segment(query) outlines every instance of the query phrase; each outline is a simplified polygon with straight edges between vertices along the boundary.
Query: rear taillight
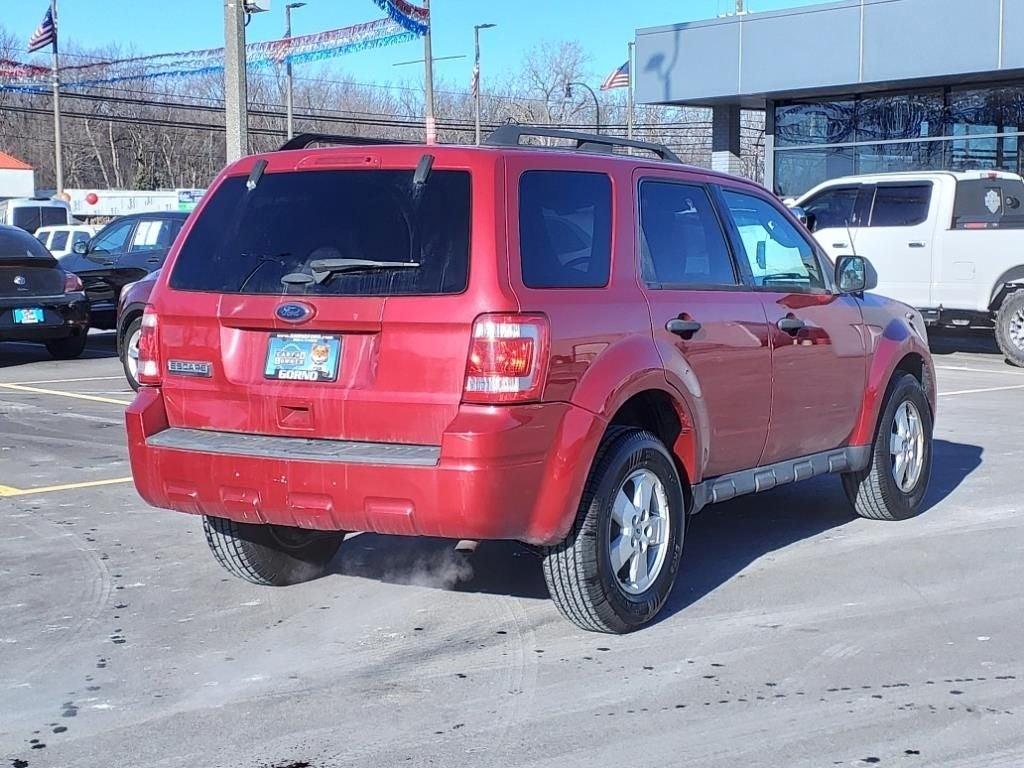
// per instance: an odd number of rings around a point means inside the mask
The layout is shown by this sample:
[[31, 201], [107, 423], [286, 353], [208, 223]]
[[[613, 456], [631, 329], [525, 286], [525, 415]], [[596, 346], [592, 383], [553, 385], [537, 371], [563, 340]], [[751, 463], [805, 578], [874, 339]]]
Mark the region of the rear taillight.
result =
[[137, 378], [140, 385], [157, 386], [161, 384], [161, 365], [159, 349], [159, 334], [158, 317], [151, 306], [146, 306], [142, 320], [138, 348], [139, 353]]
[[549, 328], [547, 319], [542, 315], [514, 314], [489, 314], [478, 317], [474, 323], [465, 379], [464, 401], [480, 403], [497, 403], [520, 402], [539, 399], [543, 388], [549, 345]]
[[83, 289], [83, 284], [80, 278], [75, 273], [65, 272], [64, 285], [64, 293], [68, 293], [81, 292]]

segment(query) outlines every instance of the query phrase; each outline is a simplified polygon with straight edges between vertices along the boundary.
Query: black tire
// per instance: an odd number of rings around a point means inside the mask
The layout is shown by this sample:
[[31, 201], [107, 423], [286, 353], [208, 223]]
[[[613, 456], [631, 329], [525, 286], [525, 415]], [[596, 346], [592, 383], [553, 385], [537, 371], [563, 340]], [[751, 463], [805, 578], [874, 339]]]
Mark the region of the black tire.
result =
[[120, 345], [120, 357], [125, 377], [127, 381], [133, 390], [138, 391], [140, 385], [136, 377], [130, 369], [128, 356], [131, 339], [141, 331], [142, 323], [141, 315], [132, 320], [128, 325], [123, 334]]
[[[655, 618], [668, 598], [675, 581], [682, 555], [686, 514], [683, 487], [673, 459], [660, 440], [650, 432], [614, 426], [604, 436], [589, 474], [573, 526], [565, 541], [544, 551], [543, 570], [551, 597], [561, 613], [580, 628], [591, 631], [621, 634], [640, 628]], [[653, 471], [664, 487], [668, 504], [669, 534], [664, 546], [668, 547], [660, 570], [648, 590], [630, 595], [622, 586], [618, 575], [613, 570], [607, 536], [611, 534], [613, 501], [631, 474], [641, 468]]]
[[995, 329], [997, 343], [1006, 360], [1013, 365], [1024, 368], [1024, 290], [1019, 290], [1006, 297], [996, 316]]
[[[931, 472], [933, 419], [930, 406], [921, 383], [910, 374], [897, 374], [890, 383], [872, 447], [870, 464], [862, 471], [842, 474], [842, 481], [845, 492], [858, 515], [868, 519], [891, 521], [904, 520], [917, 515], [926, 494]], [[906, 402], [911, 403], [919, 414], [923, 433], [923, 461], [919, 476], [909, 491], [902, 490], [894, 476], [894, 461], [890, 449], [893, 427], [898, 410]]]
[[49, 353], [54, 359], [63, 360], [74, 359], [80, 357], [84, 350], [88, 339], [88, 334], [86, 329], [65, 338], [46, 342], [46, 348]]
[[323, 532], [288, 527], [241, 523], [222, 518], [204, 516], [204, 529], [208, 545], [217, 561], [232, 575], [253, 583], [266, 586], [284, 586], [312, 580], [321, 577], [336, 554], [345, 536], [345, 532]]

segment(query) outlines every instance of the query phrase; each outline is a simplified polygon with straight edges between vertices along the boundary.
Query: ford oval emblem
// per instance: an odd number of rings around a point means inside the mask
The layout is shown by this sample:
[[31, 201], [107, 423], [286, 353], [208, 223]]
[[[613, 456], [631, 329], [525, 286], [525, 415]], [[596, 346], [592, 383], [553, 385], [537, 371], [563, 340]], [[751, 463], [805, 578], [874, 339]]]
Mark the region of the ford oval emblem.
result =
[[277, 317], [285, 322], [298, 324], [306, 321], [312, 318], [314, 314], [314, 310], [311, 306], [301, 303], [287, 303], [279, 306], [276, 311]]

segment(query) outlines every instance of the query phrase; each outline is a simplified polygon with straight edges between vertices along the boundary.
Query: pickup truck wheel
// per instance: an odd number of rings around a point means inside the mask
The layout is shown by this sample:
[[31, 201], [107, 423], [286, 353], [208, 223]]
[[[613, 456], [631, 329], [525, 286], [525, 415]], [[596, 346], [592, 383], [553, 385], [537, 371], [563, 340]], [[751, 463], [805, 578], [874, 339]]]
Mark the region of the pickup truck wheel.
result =
[[908, 519], [917, 513], [926, 493], [931, 471], [932, 453], [932, 418], [931, 409], [920, 382], [910, 374], [895, 377], [889, 386], [885, 407], [880, 419], [869, 466], [863, 471], [843, 474], [842, 481], [846, 494], [859, 515], [866, 518], [891, 521]]
[[322, 576], [341, 545], [345, 532], [323, 532], [280, 526], [240, 523], [227, 519], [204, 516], [204, 529], [208, 545], [217, 561], [229, 572], [242, 579], [264, 586], [284, 586], [311, 580]]
[[1008, 362], [1019, 367], [1024, 367], [1024, 290], [1019, 290], [1006, 297], [996, 317], [996, 337], [998, 345]]
[[682, 555], [686, 512], [682, 486], [674, 461], [660, 440], [650, 432], [614, 426], [603, 438], [588, 478], [572, 529], [564, 541], [546, 551], [543, 568], [550, 595], [563, 615], [582, 629], [610, 633], [626, 633], [649, 623], [661, 610], [673, 586]]

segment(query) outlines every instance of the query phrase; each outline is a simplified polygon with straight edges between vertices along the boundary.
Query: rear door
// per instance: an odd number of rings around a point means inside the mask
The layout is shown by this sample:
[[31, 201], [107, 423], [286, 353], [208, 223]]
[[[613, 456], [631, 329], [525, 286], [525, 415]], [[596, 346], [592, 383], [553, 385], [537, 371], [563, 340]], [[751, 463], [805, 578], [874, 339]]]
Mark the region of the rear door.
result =
[[[419, 152], [403, 151], [397, 167], [381, 167], [381, 157], [357, 157], [356, 169], [322, 169], [334, 155], [324, 151], [312, 170], [268, 170], [250, 191], [245, 176], [227, 178], [205, 200], [170, 269], [167, 291], [155, 293], [165, 369], [163, 391], [171, 425], [205, 429], [411, 444], [439, 444], [461, 401], [473, 319], [483, 309], [466, 294], [469, 283], [471, 198], [475, 193], [493, 209], [493, 190], [484, 183], [473, 193], [469, 169], [435, 167], [422, 186], [412, 183]], [[473, 243], [483, 259], [496, 257], [492, 225]], [[211, 366], [208, 378], [176, 374], [176, 360]], [[371, 262], [365, 268], [341, 269], [345, 259]], [[354, 156], [343, 149], [335, 154], [342, 159]]]
[[803, 231], [772, 198], [748, 188], [740, 189], [725, 187], [720, 190], [724, 210], [728, 212], [733, 237], [742, 256], [745, 277], [763, 304], [771, 339], [771, 373], [772, 379], [771, 420], [762, 465], [830, 450], [847, 444], [860, 411], [866, 375], [865, 342], [862, 333], [862, 316], [857, 299], [834, 293], [827, 265]]
[[709, 187], [679, 177], [650, 173], [639, 178], [639, 231], [642, 277], [657, 344], [671, 383], [690, 391], [700, 412], [694, 416], [706, 428], [701, 440], [705, 448], [704, 476], [709, 477], [757, 466], [768, 433], [771, 399], [771, 360], [766, 319], [760, 296], [743, 284]]
[[173, 242], [182, 227], [183, 219], [174, 217], [147, 217], [138, 220], [130, 239], [116, 256], [113, 280], [118, 294], [124, 285], [141, 279], [151, 272], [161, 268]]
[[869, 212], [866, 219], [856, 232], [854, 246], [849, 252], [864, 256], [870, 260], [878, 272], [879, 284], [875, 292], [904, 302], [918, 308], [929, 308], [934, 306], [931, 295], [931, 284], [933, 273], [933, 252], [938, 224], [938, 196], [932, 181], [902, 181], [875, 184], [870, 199]]
[[114, 310], [121, 283], [116, 276], [117, 262], [130, 241], [135, 227], [135, 219], [127, 219], [113, 222], [88, 243], [88, 252], [84, 255], [75, 255], [72, 260], [64, 262], [65, 268], [79, 275], [83, 282], [93, 312], [108, 312]]

